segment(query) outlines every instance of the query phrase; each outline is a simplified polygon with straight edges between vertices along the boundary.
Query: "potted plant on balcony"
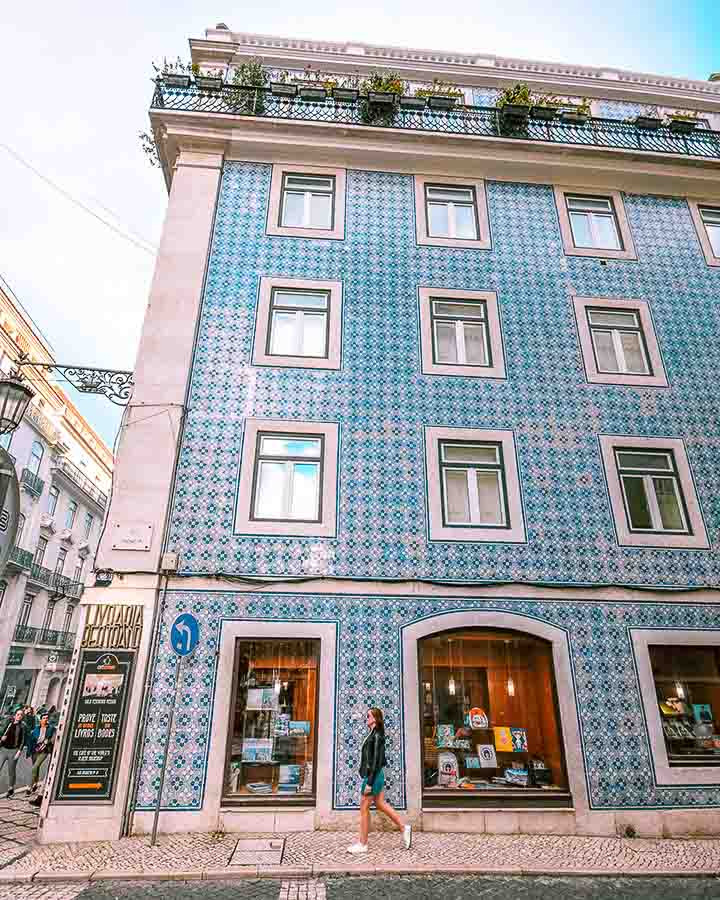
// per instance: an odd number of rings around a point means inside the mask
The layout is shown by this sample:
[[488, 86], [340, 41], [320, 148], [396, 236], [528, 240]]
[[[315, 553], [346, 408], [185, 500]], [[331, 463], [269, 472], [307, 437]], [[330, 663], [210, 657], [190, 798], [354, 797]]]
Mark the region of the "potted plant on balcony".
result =
[[332, 86], [332, 96], [335, 101], [353, 103], [357, 101], [359, 96], [359, 75], [351, 75], [342, 78]]
[[591, 106], [588, 98], [582, 98], [581, 103], [573, 105], [561, 110], [560, 115], [561, 120], [566, 124], [570, 124], [580, 126], [586, 125], [590, 118], [591, 114]]
[[226, 94], [232, 109], [235, 113], [251, 115], [263, 115], [265, 108], [265, 89], [270, 76], [259, 58], [252, 58], [235, 69], [232, 84], [234, 89]]
[[198, 68], [190, 62], [185, 62], [178, 56], [174, 62], [163, 58], [161, 66], [153, 62], [152, 66], [156, 74], [154, 81], [162, 81], [163, 85], [167, 87], [178, 88], [186, 88], [190, 86], [191, 80], [191, 76]]
[[431, 109], [442, 110], [447, 110], [451, 109], [460, 101], [465, 99], [464, 92], [455, 84], [436, 78], [431, 83], [417, 88], [414, 92], [414, 96], [418, 98], [426, 98], [428, 104]]
[[562, 102], [559, 98], [551, 95], [539, 95], [533, 98], [533, 104], [531, 110], [531, 115], [533, 119], [548, 122], [556, 118]]
[[517, 83], [511, 87], [506, 88], [499, 96], [496, 101], [499, 117], [500, 131], [505, 134], [512, 133], [516, 134], [525, 131], [533, 102], [529, 87], [526, 83]]
[[203, 91], [214, 91], [219, 90], [223, 87], [224, 79], [224, 74], [222, 70], [218, 69], [208, 70], [202, 73], [198, 72], [195, 76], [195, 82], [198, 88]]
[[284, 98], [294, 98], [297, 94], [297, 85], [289, 81], [289, 71], [274, 72], [274, 76], [270, 77], [270, 89], [273, 96]]
[[365, 124], [385, 126], [392, 124], [397, 110], [399, 97], [407, 92], [407, 85], [396, 72], [374, 72], [360, 83], [360, 92], [366, 96], [361, 103], [360, 115], [362, 120]]
[[671, 132], [675, 134], [685, 135], [693, 132], [697, 126], [699, 117], [697, 112], [692, 110], [676, 110], [668, 115], [668, 125]]
[[663, 124], [657, 106], [643, 108], [642, 112], [633, 119], [629, 120], [637, 127], [644, 130], [656, 130]]

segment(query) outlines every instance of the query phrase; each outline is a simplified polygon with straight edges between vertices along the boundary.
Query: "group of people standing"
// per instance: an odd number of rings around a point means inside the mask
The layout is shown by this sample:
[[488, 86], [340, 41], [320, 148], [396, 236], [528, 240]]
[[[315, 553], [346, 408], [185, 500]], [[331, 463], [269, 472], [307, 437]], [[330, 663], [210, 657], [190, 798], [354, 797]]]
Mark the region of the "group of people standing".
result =
[[37, 789], [42, 767], [52, 754], [56, 730], [57, 713], [54, 706], [49, 709], [42, 708], [36, 713], [31, 706], [17, 707], [12, 716], [5, 718], [0, 727], [0, 774], [7, 763], [9, 788], [6, 794], [7, 799], [12, 797], [15, 791], [17, 763], [24, 751], [26, 757], [32, 759], [31, 781], [28, 799], [34, 794]]

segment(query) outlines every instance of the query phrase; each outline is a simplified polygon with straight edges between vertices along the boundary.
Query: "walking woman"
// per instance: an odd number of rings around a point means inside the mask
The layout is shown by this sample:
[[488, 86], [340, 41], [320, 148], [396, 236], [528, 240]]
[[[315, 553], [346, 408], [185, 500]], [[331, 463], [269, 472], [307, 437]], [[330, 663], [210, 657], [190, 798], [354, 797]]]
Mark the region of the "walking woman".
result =
[[385, 799], [384, 792], [384, 768], [386, 764], [384, 719], [382, 711], [378, 708], [371, 708], [367, 714], [367, 724], [369, 732], [362, 745], [360, 773], [363, 779], [361, 789], [360, 826], [360, 841], [347, 848], [348, 852], [354, 854], [363, 854], [368, 852], [368, 839], [370, 820], [370, 809], [373, 802], [378, 810], [383, 813], [402, 831], [406, 849], [410, 850], [412, 841], [412, 830], [410, 824], [405, 824], [401, 818]]
[[33, 762], [29, 795], [36, 790], [42, 766], [52, 753], [56, 728], [49, 721], [48, 713], [44, 712], [40, 718], [40, 723], [29, 733], [27, 741], [27, 756], [32, 758]]
[[6, 719], [0, 727], [0, 773], [7, 762], [8, 768], [8, 780], [9, 788], [6, 794], [6, 798], [13, 797], [16, 781], [16, 771], [17, 763], [27, 739], [26, 729], [23, 720], [23, 708], [18, 708], [12, 718]]

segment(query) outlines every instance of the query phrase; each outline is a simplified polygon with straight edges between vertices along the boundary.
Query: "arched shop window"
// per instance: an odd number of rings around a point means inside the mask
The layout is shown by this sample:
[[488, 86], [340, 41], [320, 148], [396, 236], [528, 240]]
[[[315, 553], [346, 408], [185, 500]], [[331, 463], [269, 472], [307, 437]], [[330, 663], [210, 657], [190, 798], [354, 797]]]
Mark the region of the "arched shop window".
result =
[[463, 805], [522, 807], [570, 806], [554, 675], [552, 645], [547, 641], [518, 631], [472, 628], [428, 636], [419, 642], [419, 667], [423, 776], [423, 805], [457, 806], [461, 796]]

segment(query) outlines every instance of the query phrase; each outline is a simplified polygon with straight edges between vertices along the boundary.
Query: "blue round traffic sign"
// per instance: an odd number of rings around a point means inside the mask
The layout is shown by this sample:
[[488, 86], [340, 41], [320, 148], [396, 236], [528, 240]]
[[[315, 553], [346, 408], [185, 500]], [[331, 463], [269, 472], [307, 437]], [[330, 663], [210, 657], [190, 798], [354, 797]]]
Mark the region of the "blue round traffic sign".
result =
[[173, 651], [180, 656], [188, 656], [195, 650], [199, 642], [200, 634], [200, 628], [199, 623], [195, 616], [189, 613], [183, 613], [176, 618], [172, 626], [170, 633], [170, 641]]

